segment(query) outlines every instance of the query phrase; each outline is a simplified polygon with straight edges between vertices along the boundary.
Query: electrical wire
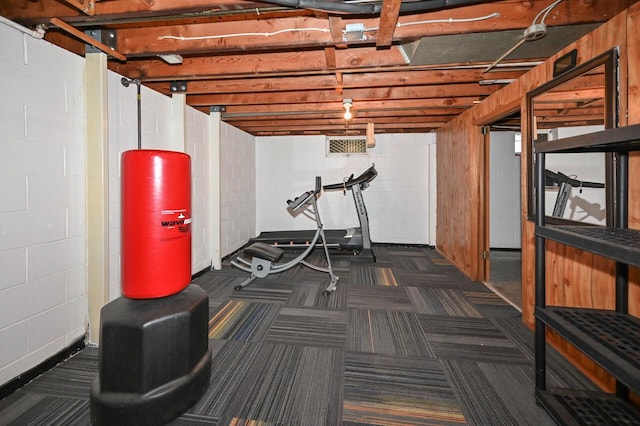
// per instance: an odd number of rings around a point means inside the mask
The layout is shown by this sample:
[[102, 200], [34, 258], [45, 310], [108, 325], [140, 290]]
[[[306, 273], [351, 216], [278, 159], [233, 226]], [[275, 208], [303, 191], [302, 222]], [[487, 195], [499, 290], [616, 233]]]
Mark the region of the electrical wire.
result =
[[[559, 4], [563, 0], [556, 0], [556, 1], [542, 9], [534, 18], [529, 28], [530, 28], [536, 25], [544, 25], [544, 21], [553, 8]], [[482, 73], [486, 73], [493, 69], [499, 63], [528, 40], [523, 33], [523, 35], [514, 46], [513, 46], [485, 69]], [[542, 17], [539, 24], [536, 24], [536, 22], [541, 15]], [[546, 26], [545, 29], [546, 34]], [[526, 29], [525, 32], [526, 35]]]
[[243, 33], [238, 33], [222, 35], [198, 36], [187, 37], [183, 36], [176, 36], [166, 35], [158, 37], [158, 40], [169, 39], [180, 40], [184, 41], [195, 40], [214, 39], [236, 37], [242, 37], [261, 36], [268, 37], [284, 33], [293, 32], [305, 32], [309, 31], [312, 32], [314, 31], [327, 33], [331, 31], [329, 29], [321, 28], [297, 28], [295, 29], [285, 29], [273, 32], [269, 32]]
[[[472, 18], [458, 18], [440, 19], [417, 21], [414, 22], [398, 23], [395, 28], [399, 28], [407, 26], [420, 25], [425, 24], [448, 23], [464, 23], [481, 21], [499, 17], [500, 13], [495, 12], [488, 15]], [[377, 31], [380, 27], [373, 27], [371, 28], [367, 28], [363, 31]]]
[[537, 14], [532, 23], [532, 25], [535, 25], [538, 18], [542, 15], [543, 15], [542, 19], [540, 21], [541, 24], [543, 24], [546, 18], [553, 8], [563, 0], [556, 0], [555, 2], [548, 6], [544, 8]]
[[[292, 29], [283, 29], [278, 31], [272, 32], [239, 33], [235, 33], [223, 35], [197, 36], [179, 36], [167, 35], [159, 36], [157, 40], [171, 39], [184, 41], [240, 37], [245, 37], [260, 36], [269, 37], [290, 32], [318, 32], [329, 33], [330, 29], [320, 28], [294, 28]], [[396, 28], [415, 25], [442, 23], [460, 23], [475, 22], [500, 17], [499, 13], [495, 12], [488, 15], [472, 18], [455, 18], [417, 21], [415, 22], [397, 23]], [[373, 27], [362, 30], [365, 32], [377, 31], [380, 27]], [[342, 33], [346, 33], [345, 29]]]

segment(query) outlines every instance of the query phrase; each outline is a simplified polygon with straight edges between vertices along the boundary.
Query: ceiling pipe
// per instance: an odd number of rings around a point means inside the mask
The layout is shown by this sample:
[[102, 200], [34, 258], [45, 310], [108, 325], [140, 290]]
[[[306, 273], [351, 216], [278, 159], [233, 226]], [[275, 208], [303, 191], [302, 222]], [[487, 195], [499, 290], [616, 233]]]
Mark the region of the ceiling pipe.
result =
[[[375, 15], [380, 14], [382, 7], [381, 3], [373, 4], [362, 4], [342, 2], [336, 2], [329, 0], [270, 0], [267, 2], [292, 8], [316, 10], [330, 13], [345, 14], [370, 14]], [[482, 3], [490, 3], [498, 0], [422, 0], [413, 2], [402, 2], [399, 13], [420, 12], [431, 11], [465, 6]]]

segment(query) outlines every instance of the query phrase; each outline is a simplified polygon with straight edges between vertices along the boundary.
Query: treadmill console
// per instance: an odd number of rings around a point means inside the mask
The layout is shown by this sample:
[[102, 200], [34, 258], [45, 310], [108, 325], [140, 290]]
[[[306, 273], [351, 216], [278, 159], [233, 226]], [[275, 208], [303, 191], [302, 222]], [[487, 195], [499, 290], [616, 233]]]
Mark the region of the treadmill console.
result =
[[360, 189], [365, 189], [373, 179], [377, 176], [377, 172], [375, 168], [375, 164], [373, 164], [358, 176], [354, 178], [353, 174], [340, 183], [330, 184], [323, 186], [323, 190], [347, 190], [351, 188], [356, 185], [360, 185]]

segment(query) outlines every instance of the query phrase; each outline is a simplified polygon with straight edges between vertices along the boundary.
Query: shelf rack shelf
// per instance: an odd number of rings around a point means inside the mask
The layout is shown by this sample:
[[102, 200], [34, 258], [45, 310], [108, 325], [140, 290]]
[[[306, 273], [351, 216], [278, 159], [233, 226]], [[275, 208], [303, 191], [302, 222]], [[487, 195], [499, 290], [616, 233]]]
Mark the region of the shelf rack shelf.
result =
[[[640, 267], [640, 231], [627, 228], [628, 182], [628, 152], [640, 150], [640, 125], [609, 129], [585, 135], [537, 143], [535, 147], [537, 172], [536, 188], [544, 188], [545, 154], [551, 153], [598, 152], [613, 152], [616, 157], [615, 189], [616, 197], [615, 226], [570, 225], [546, 224], [544, 190], [536, 191], [536, 307], [535, 311], [536, 373], [536, 399], [552, 416], [558, 423], [570, 425], [594, 424], [640, 424], [640, 410], [628, 401], [629, 390], [640, 394], [640, 319], [628, 314], [628, 266]], [[616, 310], [607, 310], [546, 305], [546, 240], [554, 241], [614, 260], [616, 264]], [[617, 385], [616, 394], [546, 387], [546, 332], [547, 328], [551, 329], [615, 377]]]

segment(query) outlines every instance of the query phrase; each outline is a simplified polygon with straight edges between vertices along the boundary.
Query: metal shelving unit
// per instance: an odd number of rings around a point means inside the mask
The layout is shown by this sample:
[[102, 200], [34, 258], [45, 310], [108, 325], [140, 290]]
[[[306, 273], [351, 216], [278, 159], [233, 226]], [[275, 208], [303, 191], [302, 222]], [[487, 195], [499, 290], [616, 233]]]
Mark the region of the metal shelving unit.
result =
[[[640, 125], [634, 125], [553, 141], [536, 143], [536, 245], [535, 284], [536, 304], [535, 315], [536, 399], [561, 424], [640, 424], [640, 410], [628, 401], [629, 390], [640, 394], [640, 319], [628, 315], [628, 266], [640, 267], [640, 231], [628, 229], [628, 152], [640, 150]], [[545, 220], [544, 174], [546, 153], [599, 152], [615, 152], [616, 167], [615, 182], [616, 201], [613, 226], [606, 227], [585, 225], [546, 225]], [[547, 306], [545, 286], [546, 260], [546, 239], [578, 248], [616, 261], [616, 310], [608, 310], [554, 306]], [[616, 378], [617, 382], [616, 393], [590, 392], [546, 387], [546, 328], [553, 330]]]

